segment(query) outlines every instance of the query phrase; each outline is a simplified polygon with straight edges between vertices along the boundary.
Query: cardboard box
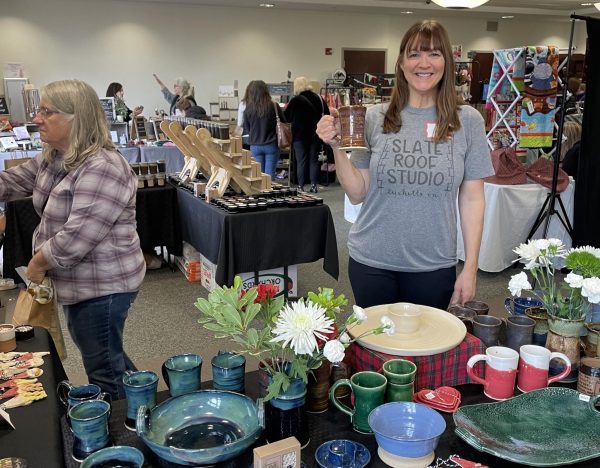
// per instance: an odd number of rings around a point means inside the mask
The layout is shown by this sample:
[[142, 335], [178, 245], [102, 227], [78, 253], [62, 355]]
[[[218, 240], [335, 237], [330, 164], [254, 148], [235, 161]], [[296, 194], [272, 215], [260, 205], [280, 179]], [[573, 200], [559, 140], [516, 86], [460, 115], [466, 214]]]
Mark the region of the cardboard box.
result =
[[300, 468], [301, 464], [300, 445], [295, 436], [253, 449], [254, 459], [253, 468]]
[[[297, 297], [298, 292], [297, 281], [297, 265], [292, 265], [287, 267], [288, 273], [286, 278], [283, 267], [258, 272], [258, 282], [265, 284], [272, 284], [277, 287], [280, 292], [283, 291], [287, 281], [288, 289], [288, 297]], [[216, 276], [216, 265], [201, 254], [201, 269], [200, 273], [202, 286], [206, 288], [210, 293], [217, 285], [215, 280]], [[236, 276], [240, 276], [242, 280], [242, 288], [246, 290], [255, 286], [255, 276], [254, 272], [247, 272], [245, 273], [237, 273]]]

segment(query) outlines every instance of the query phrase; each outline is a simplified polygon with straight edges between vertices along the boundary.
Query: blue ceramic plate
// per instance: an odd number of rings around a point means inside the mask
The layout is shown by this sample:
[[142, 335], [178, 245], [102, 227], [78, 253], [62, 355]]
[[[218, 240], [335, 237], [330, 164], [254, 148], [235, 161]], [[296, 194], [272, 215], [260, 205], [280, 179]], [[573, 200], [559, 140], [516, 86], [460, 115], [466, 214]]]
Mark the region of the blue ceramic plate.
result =
[[332, 463], [329, 459], [329, 453], [331, 445], [339, 442], [353, 444], [355, 448], [355, 461], [353, 467], [356, 468], [363, 468], [370, 462], [371, 456], [369, 450], [364, 445], [357, 442], [341, 439], [337, 439], [323, 443], [315, 452], [315, 458], [319, 466], [326, 468], [337, 468], [342, 465], [338, 463]]

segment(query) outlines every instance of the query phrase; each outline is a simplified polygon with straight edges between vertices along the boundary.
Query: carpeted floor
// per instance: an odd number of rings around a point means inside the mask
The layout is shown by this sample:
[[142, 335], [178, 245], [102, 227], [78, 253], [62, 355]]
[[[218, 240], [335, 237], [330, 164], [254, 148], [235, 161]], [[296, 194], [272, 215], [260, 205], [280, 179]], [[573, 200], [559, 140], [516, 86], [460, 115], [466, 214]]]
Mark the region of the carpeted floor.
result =
[[[137, 299], [130, 312], [125, 331], [125, 348], [139, 369], [151, 369], [160, 374], [160, 368], [165, 359], [175, 354], [188, 352], [200, 354], [204, 360], [202, 371], [203, 380], [211, 379], [210, 359], [219, 351], [229, 349], [229, 343], [215, 338], [197, 323], [198, 314], [193, 302], [199, 297], [206, 297], [207, 292], [199, 283], [189, 284], [179, 269], [173, 272], [167, 268], [148, 272]], [[337, 294], [344, 293], [352, 304], [352, 294], [347, 274], [348, 253], [346, 243], [350, 225], [343, 217], [344, 202], [341, 188], [338, 184], [320, 188], [320, 194], [331, 209], [336, 227], [340, 265], [340, 278], [337, 282], [322, 270], [322, 261], [298, 266], [298, 287], [299, 295], [305, 296], [308, 291], [321, 287], [333, 287]], [[507, 285], [512, 269], [494, 274], [479, 272], [477, 298], [489, 302], [493, 315], [504, 315], [503, 299], [507, 294]], [[68, 352], [64, 365], [70, 380], [77, 384], [86, 380], [79, 353], [68, 336], [68, 332], [64, 329]], [[248, 361], [247, 369], [255, 368], [257, 363]], [[165, 388], [161, 378], [161, 388]]]

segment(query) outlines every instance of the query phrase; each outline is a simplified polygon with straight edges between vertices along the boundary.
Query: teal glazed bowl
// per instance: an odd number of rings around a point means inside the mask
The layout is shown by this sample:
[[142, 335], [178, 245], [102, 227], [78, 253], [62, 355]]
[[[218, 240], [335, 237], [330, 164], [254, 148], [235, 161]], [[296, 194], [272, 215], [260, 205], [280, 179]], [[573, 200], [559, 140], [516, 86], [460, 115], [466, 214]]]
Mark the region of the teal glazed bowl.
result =
[[435, 410], [425, 405], [411, 402], [393, 402], [376, 407], [369, 415], [368, 422], [374, 433], [378, 446], [390, 454], [410, 458], [416, 458], [423, 457], [435, 451], [439, 441], [446, 427], [445, 419]]
[[189, 466], [208, 465], [226, 461], [236, 457], [250, 447], [260, 436], [264, 428], [264, 408], [262, 398], [256, 402], [242, 394], [220, 390], [203, 390], [173, 397], [151, 409], [141, 406], [137, 412], [136, 432], [146, 445], [159, 457], [164, 460]]
[[102, 449], [88, 456], [82, 463], [80, 468], [91, 468], [116, 467], [118, 466], [136, 468], [142, 468], [144, 461], [144, 456], [138, 449], [130, 446], [114, 446]]

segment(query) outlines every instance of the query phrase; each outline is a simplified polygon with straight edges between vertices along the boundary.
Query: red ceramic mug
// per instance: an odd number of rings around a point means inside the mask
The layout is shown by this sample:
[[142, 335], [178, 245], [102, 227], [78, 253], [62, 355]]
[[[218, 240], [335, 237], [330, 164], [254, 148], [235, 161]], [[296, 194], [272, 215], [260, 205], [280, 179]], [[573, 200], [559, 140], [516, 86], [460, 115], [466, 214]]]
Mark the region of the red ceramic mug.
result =
[[[509, 348], [498, 346], [487, 347], [486, 354], [479, 354], [471, 357], [467, 363], [467, 372], [469, 376], [473, 381], [484, 385], [484, 391], [485, 395], [494, 400], [504, 400], [510, 398], [514, 395], [514, 390], [518, 364], [519, 360], [519, 354], [515, 351]], [[473, 368], [476, 363], [483, 360], [486, 361], [485, 380], [475, 373]]]
[[[552, 352], [546, 348], [535, 345], [524, 345], [520, 347], [520, 357], [518, 373], [518, 382], [517, 386], [520, 391], [527, 392], [547, 387], [551, 383], [561, 380], [569, 374], [571, 370], [571, 361], [565, 354], [557, 352]], [[550, 361], [555, 358], [563, 360], [567, 367], [558, 375], [549, 378], [549, 369]]]

